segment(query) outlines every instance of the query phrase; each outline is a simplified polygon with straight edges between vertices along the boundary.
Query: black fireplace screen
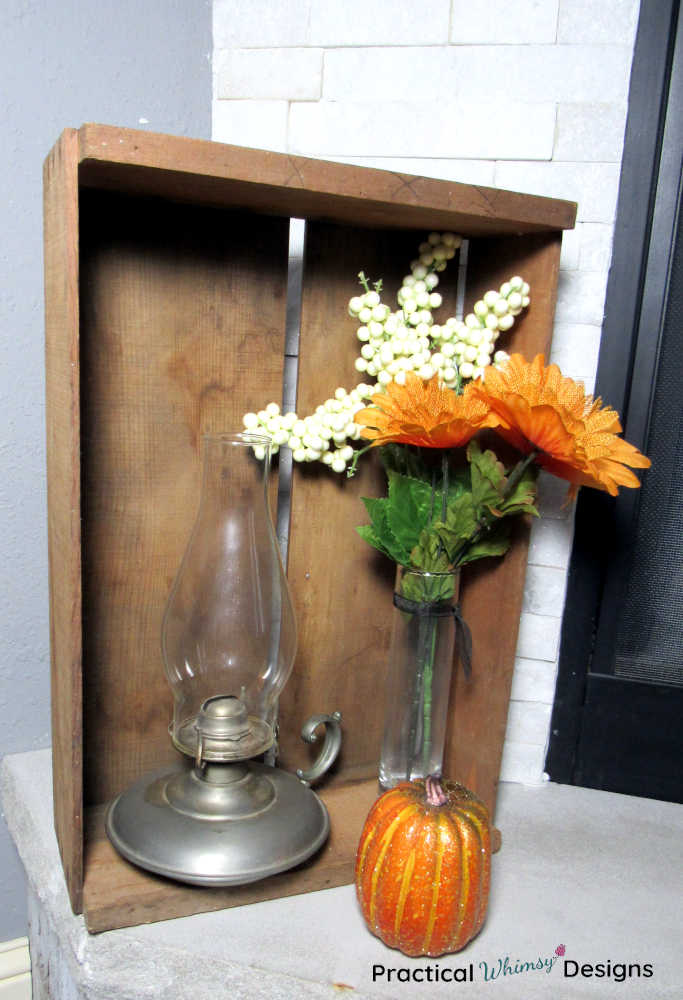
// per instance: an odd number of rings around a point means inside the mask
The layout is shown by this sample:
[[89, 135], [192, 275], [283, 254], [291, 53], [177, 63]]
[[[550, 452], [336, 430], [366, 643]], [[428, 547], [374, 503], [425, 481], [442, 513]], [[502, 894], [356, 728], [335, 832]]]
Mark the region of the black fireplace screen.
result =
[[663, 327], [646, 451], [653, 465], [644, 477], [634, 534], [631, 563], [617, 615], [619, 619], [614, 674], [621, 677], [683, 686], [683, 300], [683, 256], [679, 226], [672, 260], [668, 302]]

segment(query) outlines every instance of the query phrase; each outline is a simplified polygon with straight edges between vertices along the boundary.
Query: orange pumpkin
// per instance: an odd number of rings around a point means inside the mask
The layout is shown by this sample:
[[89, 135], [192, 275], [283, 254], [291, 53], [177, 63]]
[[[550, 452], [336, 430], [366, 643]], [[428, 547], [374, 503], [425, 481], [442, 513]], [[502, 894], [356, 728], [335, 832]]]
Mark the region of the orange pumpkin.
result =
[[367, 817], [358, 847], [355, 879], [358, 898], [367, 927], [386, 944], [410, 956], [437, 956], [462, 949], [480, 930], [486, 914], [490, 881], [490, 830], [488, 809], [475, 795], [459, 783], [429, 778], [399, 784], [379, 797]]

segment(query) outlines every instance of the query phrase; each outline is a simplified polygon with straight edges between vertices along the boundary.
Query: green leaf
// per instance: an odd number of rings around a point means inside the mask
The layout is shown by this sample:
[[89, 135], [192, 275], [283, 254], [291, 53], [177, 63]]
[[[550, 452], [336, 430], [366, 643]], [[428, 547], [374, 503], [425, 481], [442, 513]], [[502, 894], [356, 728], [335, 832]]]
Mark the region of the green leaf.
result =
[[370, 498], [362, 497], [361, 499], [373, 523], [377, 525], [380, 529], [386, 522], [386, 498]]
[[[462, 565], [480, 558], [503, 555], [509, 547], [507, 516], [523, 513], [536, 514], [536, 467], [529, 466], [506, 498], [509, 482], [507, 471], [492, 450], [482, 451], [476, 441], [471, 441], [467, 451], [468, 466], [447, 469], [448, 479], [444, 516], [443, 476], [444, 470], [441, 453], [395, 444], [383, 446], [380, 451], [388, 482], [388, 496], [381, 498], [362, 498], [372, 523], [357, 529], [360, 536], [395, 562], [434, 573], [448, 572], [454, 565]], [[483, 529], [483, 534], [475, 542], [468, 541]]]
[[357, 533], [369, 544], [391, 559], [397, 561], [394, 554], [388, 550], [384, 542], [377, 534], [371, 525], [362, 525], [356, 527]]
[[434, 573], [447, 572], [451, 569], [450, 560], [437, 532], [433, 528], [422, 530], [417, 544], [410, 553], [410, 565], [418, 569]]
[[510, 527], [509, 522], [496, 522], [490, 530], [481, 538], [466, 549], [459, 561], [459, 566], [482, 558], [505, 555], [510, 546]]
[[433, 528], [444, 548], [450, 562], [454, 560], [456, 552], [463, 541], [471, 537], [476, 529], [477, 524], [473, 502], [471, 494], [465, 493], [447, 505], [446, 517], [444, 521], [438, 520], [434, 522]]
[[360, 537], [369, 544], [388, 556], [390, 555], [376, 533], [372, 525], [362, 525], [355, 528]]
[[388, 501], [386, 511], [388, 524], [399, 542], [408, 552], [415, 546], [423, 529], [427, 526], [431, 518], [433, 501], [431, 488], [424, 482], [389, 471]]
[[361, 498], [372, 521], [371, 526], [361, 526], [372, 528], [372, 538], [361, 533], [361, 536], [398, 563], [403, 563], [408, 558], [409, 550], [397, 538], [388, 517], [388, 502], [386, 498]]
[[[431, 491], [432, 478], [435, 473], [435, 486], [439, 505], [442, 492], [441, 485], [441, 451], [432, 449], [420, 449], [414, 446], [393, 443], [380, 446], [378, 450], [382, 464], [388, 477], [390, 471], [399, 473], [414, 480], [418, 480]], [[456, 466], [449, 460], [449, 481], [448, 498], [455, 498], [466, 490], [470, 491], [470, 477], [469, 466], [461, 463]]]
[[450, 470], [449, 486], [447, 494], [448, 498], [448, 502], [455, 500], [464, 493], [471, 491], [471, 479], [469, 467], [465, 467], [454, 470]]
[[536, 480], [537, 476], [537, 469], [534, 465], [526, 469], [520, 480], [500, 506], [504, 515], [520, 513], [528, 513], [535, 516], [539, 516], [535, 503], [537, 492]]
[[501, 510], [504, 492], [507, 483], [505, 467], [498, 459], [494, 452], [490, 450], [482, 452], [476, 442], [472, 441], [468, 447], [467, 454], [471, 470], [472, 494], [473, 502], [478, 514], [487, 510], [499, 516], [496, 512]]

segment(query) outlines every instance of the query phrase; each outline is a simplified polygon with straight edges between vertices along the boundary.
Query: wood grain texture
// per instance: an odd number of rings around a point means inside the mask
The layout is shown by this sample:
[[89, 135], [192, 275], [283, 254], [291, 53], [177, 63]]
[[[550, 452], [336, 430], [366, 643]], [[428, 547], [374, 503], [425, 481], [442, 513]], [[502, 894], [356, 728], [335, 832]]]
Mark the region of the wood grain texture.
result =
[[[473, 636], [473, 679], [468, 683], [459, 669], [455, 671], [451, 692], [452, 721], [447, 739], [444, 774], [463, 783], [484, 800], [494, 819], [497, 784], [503, 749], [522, 602], [530, 526], [521, 520], [515, 528], [512, 547], [502, 560], [485, 559], [464, 568], [461, 583], [461, 606]], [[514, 274], [521, 274], [531, 285], [532, 304], [509, 333], [499, 340], [500, 347], [510, 352], [518, 351], [530, 359], [538, 352], [548, 354], [550, 344], [559, 270], [560, 234], [477, 241], [470, 245], [467, 294], [468, 308], [490, 288], [496, 288]], [[510, 461], [515, 462], [515, 454], [510, 452]]]
[[160, 620], [198, 509], [200, 443], [203, 432], [240, 430], [242, 414], [264, 399], [281, 397], [284, 344], [288, 223], [283, 219], [254, 218], [239, 213], [171, 206], [162, 202], [87, 192], [82, 195], [81, 280], [82, 325], [87, 334], [81, 347], [82, 391], [83, 565], [85, 716], [85, 802], [89, 805], [107, 801], [145, 771], [176, 757], [167, 732], [172, 703], [160, 653]]
[[376, 779], [324, 790], [319, 794], [329, 812], [331, 831], [328, 841], [312, 859], [297, 868], [249, 885], [223, 888], [205, 888], [185, 885], [145, 872], [121, 858], [112, 847], [104, 832], [104, 808], [91, 810], [87, 817], [88, 828], [84, 896], [84, 914], [87, 928], [91, 933], [210, 911], [352, 883], [357, 844], [367, 814], [378, 793]]
[[362, 226], [454, 230], [470, 236], [507, 232], [514, 233], [573, 228], [576, 211], [575, 203], [495, 189], [278, 153], [92, 124], [79, 129], [82, 184], [157, 195], [200, 203], [235, 205], [270, 214], [335, 221]]
[[79, 913], [82, 905], [83, 855], [82, 794], [82, 702], [80, 478], [79, 364], [78, 227], [77, 132], [65, 132], [44, 164], [44, 231], [45, 249], [46, 409], [51, 670], [51, 700], [55, 826], [72, 908]]

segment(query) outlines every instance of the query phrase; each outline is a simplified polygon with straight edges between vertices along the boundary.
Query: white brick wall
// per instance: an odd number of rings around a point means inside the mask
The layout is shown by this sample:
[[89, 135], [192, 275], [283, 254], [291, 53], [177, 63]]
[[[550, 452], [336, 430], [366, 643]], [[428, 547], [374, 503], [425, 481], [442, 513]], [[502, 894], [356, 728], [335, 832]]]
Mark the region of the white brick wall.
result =
[[338, 155], [410, 157], [417, 148], [440, 158], [487, 158], [499, 155], [514, 160], [527, 153], [533, 159], [543, 160], [551, 157], [555, 124], [555, 106], [548, 103], [529, 104], [506, 102], [500, 113], [490, 102], [452, 100], [446, 97], [438, 104], [438, 114], [425, 121], [425, 100], [386, 100], [379, 113], [379, 105], [366, 101], [346, 101], [292, 102], [290, 107], [288, 148], [293, 152], [330, 158]]
[[[348, 0], [342, 5], [323, 0], [254, 0], [248, 4], [214, 0], [214, 139], [568, 199], [578, 201], [577, 229], [564, 238], [552, 356], [565, 373], [593, 387], [610, 259], [638, 0], [432, 0], [427, 8], [408, 0]], [[573, 530], [573, 511], [563, 506], [566, 485], [542, 475], [540, 490], [543, 517], [533, 527], [502, 773], [502, 779], [535, 783], [542, 780], [557, 666], [560, 632]]]

